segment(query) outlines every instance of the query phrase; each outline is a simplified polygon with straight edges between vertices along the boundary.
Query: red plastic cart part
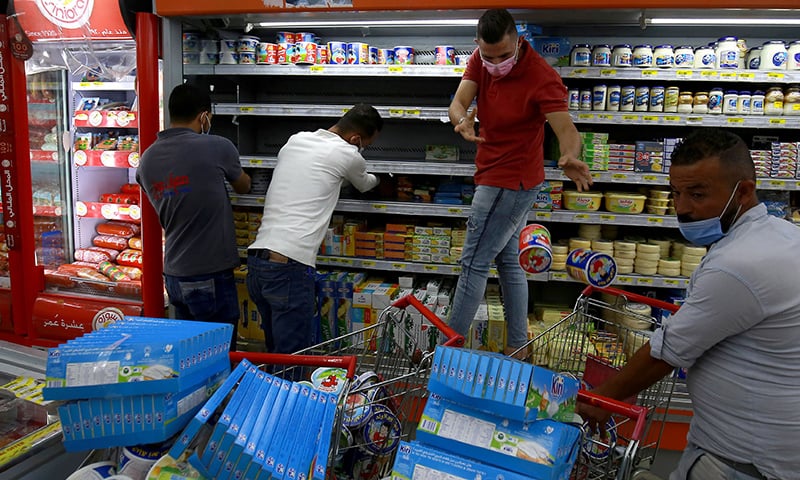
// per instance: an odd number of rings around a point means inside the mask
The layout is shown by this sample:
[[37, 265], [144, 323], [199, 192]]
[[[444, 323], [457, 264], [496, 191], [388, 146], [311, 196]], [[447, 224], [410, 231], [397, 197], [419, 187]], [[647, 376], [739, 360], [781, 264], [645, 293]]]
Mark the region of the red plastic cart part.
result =
[[414, 307], [438, 329], [444, 334], [447, 339], [442, 345], [453, 347], [463, 347], [465, 341], [463, 336], [457, 333], [420, 302], [412, 293], [399, 299], [392, 304], [393, 307], [403, 309], [410, 305]]
[[336, 356], [302, 355], [266, 353], [252, 352], [234, 351], [229, 353], [229, 357], [232, 362], [240, 362], [243, 358], [256, 365], [266, 364], [271, 365], [287, 365], [310, 366], [343, 368], [347, 370], [347, 378], [351, 380], [355, 377], [357, 358], [356, 356]]
[[597, 407], [615, 414], [621, 415], [634, 420], [634, 427], [631, 435], [631, 439], [637, 441], [641, 441], [646, 425], [647, 408], [642, 406], [630, 404], [599, 395], [586, 390], [580, 389], [577, 396], [578, 401], [584, 403]]
[[593, 292], [598, 291], [605, 293], [609, 293], [613, 295], [626, 298], [633, 301], [646, 304], [650, 306], [670, 311], [670, 312], [674, 313], [678, 311], [680, 305], [677, 305], [660, 300], [629, 292], [612, 287], [599, 288], [589, 285], [582, 291], [582, 295], [587, 297], [591, 295]]

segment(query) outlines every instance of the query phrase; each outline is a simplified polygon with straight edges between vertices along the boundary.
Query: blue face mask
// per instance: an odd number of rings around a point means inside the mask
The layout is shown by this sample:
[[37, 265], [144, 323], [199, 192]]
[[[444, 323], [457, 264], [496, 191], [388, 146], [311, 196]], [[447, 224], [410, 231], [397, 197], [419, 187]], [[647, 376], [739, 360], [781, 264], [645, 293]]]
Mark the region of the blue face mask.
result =
[[[721, 219], [727, 210], [738, 188], [739, 182], [737, 182], [731, 195], [723, 210], [719, 216], [703, 220], [688, 222], [678, 222], [680, 232], [687, 240], [696, 245], [703, 246], [709, 245], [719, 240], [725, 236], [727, 232], [723, 232]], [[741, 204], [734, 219], [737, 218], [741, 209]]]

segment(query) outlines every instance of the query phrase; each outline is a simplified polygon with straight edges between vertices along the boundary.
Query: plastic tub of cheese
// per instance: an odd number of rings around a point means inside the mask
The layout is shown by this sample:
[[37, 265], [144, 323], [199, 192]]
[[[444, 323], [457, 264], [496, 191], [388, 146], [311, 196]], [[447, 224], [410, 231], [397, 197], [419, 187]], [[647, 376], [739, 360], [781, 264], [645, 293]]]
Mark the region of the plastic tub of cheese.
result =
[[605, 201], [606, 209], [611, 212], [618, 213], [636, 214], [641, 213], [644, 209], [646, 197], [647, 196], [635, 193], [615, 192], [605, 192]]
[[571, 210], [594, 211], [599, 210], [602, 202], [603, 196], [601, 193], [591, 192], [581, 192], [569, 190], [565, 190], [563, 193], [563, 202], [564, 208]]

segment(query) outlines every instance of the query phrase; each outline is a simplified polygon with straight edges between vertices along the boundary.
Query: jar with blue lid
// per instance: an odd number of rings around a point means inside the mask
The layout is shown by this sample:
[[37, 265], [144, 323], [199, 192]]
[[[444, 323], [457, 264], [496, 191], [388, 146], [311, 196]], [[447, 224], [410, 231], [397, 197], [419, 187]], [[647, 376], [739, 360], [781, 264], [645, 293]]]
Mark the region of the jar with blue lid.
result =
[[669, 68], [673, 67], [674, 63], [674, 53], [673, 46], [668, 44], [664, 44], [656, 47], [653, 54], [654, 58], [654, 63], [656, 67], [663, 68]]
[[759, 70], [782, 70], [786, 69], [788, 53], [785, 43], [779, 40], [774, 40], [763, 43], [762, 47]]
[[592, 61], [591, 59], [592, 66], [605, 67], [611, 66], [611, 48], [606, 44], [594, 45], [592, 52]]
[[590, 66], [591, 62], [591, 50], [589, 44], [576, 44], [572, 48], [570, 56], [570, 66], [579, 66], [581, 67]]
[[633, 50], [632, 57], [632, 66], [637, 67], [643, 68], [652, 67], [653, 61], [653, 54], [652, 45], [646, 44], [636, 46]]
[[714, 88], [709, 92], [708, 101], [708, 113], [713, 114], [721, 114], [723, 106], [724, 98], [724, 94], [722, 88]]
[[734, 36], [728, 36], [718, 39], [716, 47], [716, 67], [722, 69], [733, 69], [738, 68], [739, 53], [738, 38]]
[[632, 66], [632, 49], [630, 44], [618, 44], [613, 47], [612, 54], [611, 62], [612, 66], [617, 67], [628, 67]]
[[695, 49], [694, 56], [694, 69], [711, 69], [715, 68], [716, 62], [716, 54], [714, 49], [710, 46], [702, 46]]
[[747, 51], [745, 63], [745, 68], [756, 70], [760, 68], [760, 64], [761, 58], [762, 47], [753, 47]]
[[674, 52], [675, 55], [674, 60], [674, 66], [678, 68], [693, 68], [694, 64], [694, 50], [692, 46], [687, 45], [683, 45], [676, 48]]

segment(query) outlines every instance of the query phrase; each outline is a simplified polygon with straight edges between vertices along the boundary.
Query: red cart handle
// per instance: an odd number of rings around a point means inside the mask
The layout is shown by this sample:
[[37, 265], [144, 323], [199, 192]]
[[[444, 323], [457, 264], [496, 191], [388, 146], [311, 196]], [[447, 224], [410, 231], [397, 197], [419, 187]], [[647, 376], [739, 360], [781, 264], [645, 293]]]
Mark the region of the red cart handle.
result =
[[635, 421], [634, 428], [630, 439], [637, 441], [641, 441], [646, 425], [646, 417], [648, 410], [646, 407], [630, 404], [599, 395], [583, 389], [579, 389], [577, 397], [578, 401], [584, 403], [597, 407], [615, 414], [622, 415]]
[[238, 351], [233, 351], [228, 353], [231, 361], [236, 362], [246, 359], [252, 363], [258, 365], [262, 364], [279, 365], [294, 365], [328, 367], [342, 368], [347, 370], [347, 378], [351, 380], [354, 378], [356, 369], [357, 356], [329, 356], [307, 355], [282, 354]]
[[440, 319], [424, 305], [412, 294], [408, 294], [392, 303], [392, 307], [403, 309], [410, 305], [415, 308], [438, 329], [444, 334], [447, 339], [443, 344], [444, 346], [455, 347], [463, 347], [465, 341], [463, 336], [456, 332]]
[[671, 303], [618, 289], [613, 287], [598, 288], [591, 285], [589, 285], [582, 291], [582, 295], [587, 297], [591, 295], [593, 292], [598, 291], [605, 293], [609, 293], [616, 296], [624, 297], [639, 303], [643, 303], [656, 308], [667, 310], [673, 313], [678, 312], [679, 306]]

